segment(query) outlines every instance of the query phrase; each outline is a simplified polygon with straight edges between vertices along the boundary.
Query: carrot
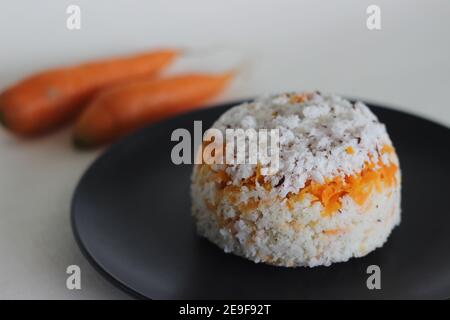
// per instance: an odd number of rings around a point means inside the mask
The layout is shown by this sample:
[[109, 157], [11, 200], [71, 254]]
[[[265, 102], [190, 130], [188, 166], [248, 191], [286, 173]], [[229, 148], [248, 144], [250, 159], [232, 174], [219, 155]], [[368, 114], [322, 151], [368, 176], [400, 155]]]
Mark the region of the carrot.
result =
[[84, 104], [95, 92], [104, 87], [124, 81], [145, 76], [150, 76], [155, 74], [171, 62], [178, 53], [173, 50], [159, 50], [132, 56], [97, 61], [70, 67], [65, 67], [42, 72], [31, 76], [5, 90], [0, 96], [0, 115], [1, 123], [15, 133], [26, 136], [33, 136], [53, 129], [73, 118], [80, 112]]
[[95, 146], [106, 142], [110, 142], [150, 123], [201, 106], [205, 101], [219, 93], [225, 86], [231, 78], [231, 73], [223, 74], [189, 74], [159, 79], [143, 81], [137, 81], [107, 89], [94, 98], [81, 115], [75, 125], [74, 142], [77, 147], [85, 148]]

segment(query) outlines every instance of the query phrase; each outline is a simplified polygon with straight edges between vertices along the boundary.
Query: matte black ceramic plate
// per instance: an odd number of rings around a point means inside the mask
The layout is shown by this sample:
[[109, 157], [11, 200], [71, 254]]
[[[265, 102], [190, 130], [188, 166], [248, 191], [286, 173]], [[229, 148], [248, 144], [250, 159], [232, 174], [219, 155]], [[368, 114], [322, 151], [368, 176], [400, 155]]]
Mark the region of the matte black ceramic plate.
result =
[[[222, 251], [197, 235], [190, 214], [190, 182], [191, 166], [172, 164], [170, 156], [174, 142], [169, 141], [174, 128], [185, 128], [193, 132], [193, 120], [202, 120], [204, 131], [232, 104], [228, 104], [182, 116], [144, 129], [114, 145], [99, 158], [84, 175], [75, 192], [72, 209], [72, 222], [76, 238], [84, 253], [101, 272], [114, 282], [135, 295], [156, 299], [183, 298], [187, 299], [246, 298], [288, 299], [331, 298], [343, 299], [356, 298], [450, 298], [450, 129], [408, 114], [373, 105], [369, 106], [386, 125], [400, 157], [403, 178], [402, 223], [394, 231], [385, 245], [367, 256], [326, 267], [288, 269], [254, 263]], [[381, 268], [381, 290], [367, 290], [367, 267], [374, 263]]]

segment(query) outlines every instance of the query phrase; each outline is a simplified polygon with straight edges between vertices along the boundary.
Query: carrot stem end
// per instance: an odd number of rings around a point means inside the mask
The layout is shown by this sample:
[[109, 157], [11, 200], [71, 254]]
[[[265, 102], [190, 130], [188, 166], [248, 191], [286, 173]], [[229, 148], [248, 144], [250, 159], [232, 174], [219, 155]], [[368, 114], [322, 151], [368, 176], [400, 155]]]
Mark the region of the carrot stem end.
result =
[[1, 126], [7, 127], [6, 120], [4, 115], [3, 112], [0, 111], [0, 125], [3, 125]]
[[75, 136], [73, 139], [73, 144], [77, 149], [84, 150], [90, 149], [94, 146], [88, 138], [84, 136]]

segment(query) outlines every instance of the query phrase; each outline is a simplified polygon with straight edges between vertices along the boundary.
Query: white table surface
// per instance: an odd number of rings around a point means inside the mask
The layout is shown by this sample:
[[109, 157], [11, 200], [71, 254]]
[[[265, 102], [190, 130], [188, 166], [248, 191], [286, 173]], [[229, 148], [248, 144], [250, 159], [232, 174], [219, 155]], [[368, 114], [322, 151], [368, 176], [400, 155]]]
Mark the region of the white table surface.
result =
[[[199, 68], [197, 60], [203, 61], [201, 68], [218, 68], [238, 62], [240, 74], [232, 86], [219, 100], [227, 100], [264, 93], [303, 89], [317, 89], [345, 94], [385, 103], [438, 121], [448, 126], [450, 122], [450, 109], [447, 95], [450, 88], [450, 4], [449, 0], [379, 1], [354, 0], [336, 1], [263, 1], [259, 0], [195, 1], [136, 1], [125, 0], [113, 1], [64, 0], [26, 1], [17, 0], [0, 2], [0, 88], [4, 87], [34, 71], [57, 65], [80, 62], [87, 59], [128, 53], [160, 46], [188, 47], [188, 56], [180, 61], [174, 69]], [[83, 257], [74, 241], [70, 226], [69, 211], [71, 197], [80, 175], [101, 152], [78, 152], [70, 146], [70, 128], [37, 140], [21, 140], [0, 129], [0, 298], [47, 299], [115, 299], [129, 297], [100, 276]], [[82, 290], [69, 291], [65, 286], [67, 265], [78, 264], [82, 271]], [[381, 31], [369, 31], [366, 27], [366, 8], [370, 3], [381, 6]], [[71, 31], [66, 29], [66, 8], [71, 3], [81, 7], [81, 30]]]

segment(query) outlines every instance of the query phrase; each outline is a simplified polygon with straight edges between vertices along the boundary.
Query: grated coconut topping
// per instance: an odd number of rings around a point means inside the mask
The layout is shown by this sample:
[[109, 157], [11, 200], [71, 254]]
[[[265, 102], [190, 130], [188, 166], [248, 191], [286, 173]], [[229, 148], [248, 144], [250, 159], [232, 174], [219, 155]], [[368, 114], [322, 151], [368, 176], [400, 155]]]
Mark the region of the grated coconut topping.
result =
[[[295, 193], [305, 186], [306, 182], [310, 180], [320, 183], [338, 176], [342, 177], [360, 172], [368, 162], [377, 163], [381, 161], [386, 164], [390, 161], [389, 155], [381, 153], [383, 146], [392, 145], [385, 127], [363, 102], [353, 103], [339, 96], [314, 92], [304, 92], [302, 93], [286, 93], [278, 95], [262, 97], [253, 102], [242, 104], [234, 107], [223, 114], [212, 127], [224, 131], [229, 128], [256, 129], [279, 129], [280, 153], [279, 170], [274, 174], [263, 177], [266, 183], [270, 183], [272, 187], [271, 191], [284, 197], [290, 192]], [[230, 178], [229, 184], [239, 185], [240, 181], [248, 178], [255, 174], [257, 165], [247, 164], [225, 165], [215, 164], [212, 170], [225, 170]]]

